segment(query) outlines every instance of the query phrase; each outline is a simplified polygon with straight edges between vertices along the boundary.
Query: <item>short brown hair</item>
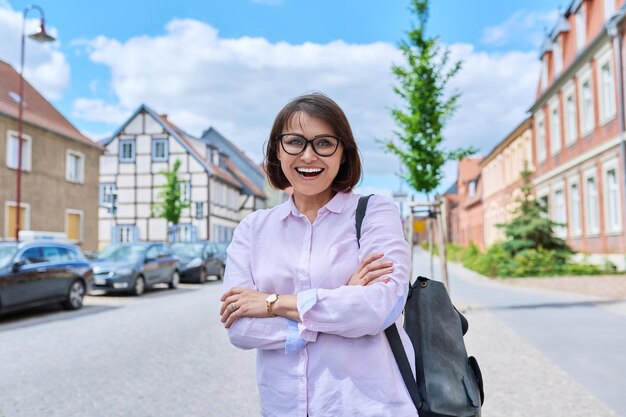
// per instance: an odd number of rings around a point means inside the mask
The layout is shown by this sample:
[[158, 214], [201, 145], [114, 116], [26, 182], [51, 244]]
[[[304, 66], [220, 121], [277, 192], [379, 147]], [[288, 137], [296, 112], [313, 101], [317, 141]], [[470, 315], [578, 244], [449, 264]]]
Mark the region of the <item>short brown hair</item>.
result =
[[279, 147], [279, 136], [295, 114], [302, 112], [316, 119], [323, 121], [333, 128], [334, 134], [341, 138], [341, 142], [343, 146], [343, 161], [332, 185], [334, 191], [341, 192], [349, 191], [360, 181], [362, 169], [359, 153], [350, 125], [344, 112], [332, 99], [321, 93], [314, 93], [297, 97], [287, 104], [278, 114], [273, 125], [267, 142], [264, 165], [270, 184], [274, 187], [282, 190], [291, 186], [283, 171], [278, 157]]

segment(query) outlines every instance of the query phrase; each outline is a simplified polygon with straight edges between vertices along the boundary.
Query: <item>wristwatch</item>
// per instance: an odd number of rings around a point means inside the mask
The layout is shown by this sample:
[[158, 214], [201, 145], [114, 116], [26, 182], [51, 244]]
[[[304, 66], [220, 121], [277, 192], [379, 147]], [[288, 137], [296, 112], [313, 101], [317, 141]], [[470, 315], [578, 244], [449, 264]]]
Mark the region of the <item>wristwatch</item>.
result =
[[275, 302], [278, 300], [279, 296], [278, 294], [271, 294], [265, 299], [267, 307], [267, 312], [270, 317], [274, 317], [278, 316], [273, 312], [273, 307]]

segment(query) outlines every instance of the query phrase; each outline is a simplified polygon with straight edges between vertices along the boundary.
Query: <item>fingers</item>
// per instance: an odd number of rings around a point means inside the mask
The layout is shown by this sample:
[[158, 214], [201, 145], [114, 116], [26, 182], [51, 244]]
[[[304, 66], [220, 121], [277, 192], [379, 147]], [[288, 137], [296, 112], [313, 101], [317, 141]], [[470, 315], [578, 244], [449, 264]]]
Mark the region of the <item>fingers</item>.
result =
[[370, 255], [365, 258], [364, 258], [359, 267], [359, 269], [363, 269], [367, 265], [379, 259], [380, 259], [385, 255], [382, 253], [376, 253]]
[[224, 300], [232, 295], [239, 294], [246, 290], [243, 288], [232, 288], [227, 291], [221, 296], [220, 301], [224, 302]]
[[385, 266], [390, 263], [381, 263], [384, 265], [377, 265], [376, 268], [366, 273], [362, 278], [362, 285], [367, 285], [374, 280], [383, 277], [392, 273], [394, 268], [391, 266]]
[[378, 282], [382, 282], [386, 284], [387, 283], [390, 281], [390, 278], [385, 276], [374, 279], [365, 285], [371, 285]]

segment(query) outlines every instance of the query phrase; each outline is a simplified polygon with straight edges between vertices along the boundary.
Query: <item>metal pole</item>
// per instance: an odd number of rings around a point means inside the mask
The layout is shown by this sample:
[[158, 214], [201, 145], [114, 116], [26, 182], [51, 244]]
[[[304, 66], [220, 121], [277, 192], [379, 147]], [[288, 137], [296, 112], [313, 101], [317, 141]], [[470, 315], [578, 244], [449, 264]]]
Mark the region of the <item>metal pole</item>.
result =
[[438, 227], [439, 231], [438, 236], [439, 256], [441, 271], [441, 279], [450, 294], [450, 289], [448, 280], [447, 267], [447, 262], [445, 241], [444, 232], [445, 234], [444, 221], [443, 223], [444, 217], [443, 212], [444, 208], [442, 202], [443, 204], [443, 199], [438, 195], [437, 200], [439, 203], [439, 207], [436, 218], [438, 222]]
[[21, 182], [22, 160], [22, 141], [23, 119], [24, 95], [24, 80], [23, 76], [24, 66], [25, 42], [25, 27], [26, 15], [29, 9], [28, 7], [24, 10], [23, 15], [21, 42], [20, 69], [19, 78], [19, 92], [18, 115], [18, 145], [16, 185], [16, 214], [15, 235], [15, 239], [19, 241], [21, 202]]

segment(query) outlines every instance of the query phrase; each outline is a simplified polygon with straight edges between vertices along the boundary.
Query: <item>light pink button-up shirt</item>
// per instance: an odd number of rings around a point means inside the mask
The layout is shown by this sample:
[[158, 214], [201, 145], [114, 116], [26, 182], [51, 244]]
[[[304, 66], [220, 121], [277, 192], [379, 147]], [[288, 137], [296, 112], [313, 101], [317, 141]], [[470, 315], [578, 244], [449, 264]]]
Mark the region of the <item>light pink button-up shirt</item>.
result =
[[[232, 344], [243, 349], [257, 348], [257, 379], [261, 403], [261, 415], [266, 417], [377, 416], [401, 417], [417, 415], [384, 333], [385, 328], [395, 321], [413, 368], [414, 355], [411, 344], [401, 325], [401, 314], [407, 295], [411, 266], [409, 246], [404, 239], [398, 211], [392, 200], [374, 195], [370, 200], [362, 228], [361, 249], [356, 244], [355, 213], [359, 195], [340, 192], [320, 210], [313, 224], [294, 205], [292, 199], [271, 209], [256, 211], [246, 217], [236, 229], [228, 253], [224, 290], [236, 287], [252, 288], [266, 293], [297, 294], [297, 305], [301, 323], [282, 318], [241, 318], [235, 321], [228, 332]], [[382, 252], [393, 264], [394, 270], [388, 283], [378, 283], [367, 286], [350, 286], [346, 284], [365, 256]]]

